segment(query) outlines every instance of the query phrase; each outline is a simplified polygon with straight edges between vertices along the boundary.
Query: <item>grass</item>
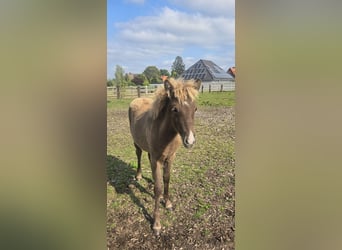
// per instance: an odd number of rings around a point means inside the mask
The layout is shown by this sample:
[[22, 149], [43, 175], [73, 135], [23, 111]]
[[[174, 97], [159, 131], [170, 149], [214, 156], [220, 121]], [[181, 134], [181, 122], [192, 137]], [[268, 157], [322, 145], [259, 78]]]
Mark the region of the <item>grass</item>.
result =
[[209, 92], [200, 93], [199, 97], [198, 102], [200, 106], [216, 106], [231, 107], [235, 105], [235, 93], [234, 91], [230, 91], [228, 92], [213, 92], [209, 93]]
[[152, 174], [147, 155], [143, 153], [142, 160], [143, 179], [138, 182], [134, 180], [137, 166], [137, 162], [132, 139], [129, 131], [127, 109], [132, 99], [112, 99], [107, 102], [107, 175], [109, 182], [107, 189], [107, 237], [109, 249], [131, 249], [140, 244], [141, 249], [174, 249], [178, 248], [189, 249], [233, 249], [234, 232], [230, 229], [234, 227], [234, 215], [226, 214], [228, 210], [233, 212], [235, 203], [234, 178], [234, 140], [235, 136], [234, 109], [228, 107], [235, 106], [235, 92], [214, 92], [210, 93], [200, 93], [198, 103], [201, 108], [196, 116], [196, 135], [197, 143], [194, 148], [189, 150], [182, 147], [178, 150], [172, 169], [170, 187], [170, 193], [174, 208], [172, 212], [165, 209], [162, 204], [160, 209], [162, 228], [161, 239], [153, 238], [150, 218], [153, 214], [154, 207]]
[[116, 108], [119, 109], [128, 109], [128, 107], [129, 105], [132, 100], [133, 99], [109, 99], [111, 100], [107, 100], [107, 108], [110, 109]]
[[[201, 93], [199, 94], [198, 103], [200, 106], [219, 107], [231, 107], [235, 105], [235, 93], [234, 91], [230, 91], [228, 92], [210, 92], [212, 93], [207, 92]], [[110, 109], [127, 109], [132, 99], [115, 99], [111, 98], [110, 100], [107, 100], [107, 108]]]
[[196, 212], [194, 215], [194, 218], [199, 219], [208, 211], [211, 206], [209, 203], [205, 203], [204, 201], [200, 200], [199, 199], [197, 207]]

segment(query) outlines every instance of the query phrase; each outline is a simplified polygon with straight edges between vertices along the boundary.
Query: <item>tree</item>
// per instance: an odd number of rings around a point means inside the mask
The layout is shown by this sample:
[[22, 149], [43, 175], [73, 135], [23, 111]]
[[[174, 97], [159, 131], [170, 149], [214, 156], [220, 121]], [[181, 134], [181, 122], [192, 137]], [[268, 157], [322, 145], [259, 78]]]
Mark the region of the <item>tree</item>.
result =
[[107, 87], [112, 86], [113, 86], [113, 78], [112, 80], [108, 79], [107, 82]]
[[124, 76], [124, 79], [126, 83], [129, 83], [130, 81], [129, 73], [128, 75], [127, 72]]
[[178, 56], [177, 56], [174, 61], [171, 69], [171, 76], [176, 78], [180, 76], [185, 70], [185, 63], [184, 65], [182, 57]]
[[128, 82], [125, 79], [125, 73], [123, 69], [120, 65], [116, 65], [115, 77], [115, 81], [117, 88], [117, 99], [122, 98], [122, 97], [121, 91], [122, 87], [126, 86]]
[[168, 70], [166, 69], [160, 69], [160, 74], [166, 76], [170, 77], [170, 74]]
[[116, 65], [115, 77], [115, 81], [116, 85], [122, 87], [127, 85], [127, 81], [125, 79], [124, 73], [125, 75], [125, 73], [123, 69], [120, 65]]
[[158, 79], [160, 79], [160, 72], [156, 66], [148, 66], [144, 71], [143, 73], [147, 79], [150, 85], [152, 83], [158, 82]]
[[143, 85], [146, 79], [146, 77], [142, 74], [137, 74], [139, 75], [135, 75], [133, 79], [130, 81], [137, 85]]

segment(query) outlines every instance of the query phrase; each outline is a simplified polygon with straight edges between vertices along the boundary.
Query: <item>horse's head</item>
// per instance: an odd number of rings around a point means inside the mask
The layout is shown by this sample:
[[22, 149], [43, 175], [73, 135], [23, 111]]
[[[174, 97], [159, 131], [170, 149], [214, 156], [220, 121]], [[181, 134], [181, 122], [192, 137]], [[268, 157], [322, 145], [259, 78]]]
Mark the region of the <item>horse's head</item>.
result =
[[170, 116], [172, 125], [175, 129], [180, 135], [182, 139], [183, 144], [186, 148], [190, 148], [194, 145], [195, 141], [194, 122], [194, 115], [197, 109], [195, 99], [198, 93], [198, 90], [201, 84], [201, 80], [192, 81], [182, 84], [184, 83], [175, 82], [164, 79], [164, 87], [168, 94], [169, 98], [169, 104], [166, 111]]

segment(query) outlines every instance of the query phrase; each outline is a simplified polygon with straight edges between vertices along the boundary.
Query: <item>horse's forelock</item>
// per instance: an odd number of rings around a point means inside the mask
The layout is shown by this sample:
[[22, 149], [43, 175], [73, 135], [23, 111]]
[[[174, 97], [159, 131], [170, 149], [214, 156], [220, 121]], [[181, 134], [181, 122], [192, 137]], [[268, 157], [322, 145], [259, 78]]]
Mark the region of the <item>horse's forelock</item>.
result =
[[198, 90], [196, 89], [196, 85], [194, 80], [183, 81], [185, 80], [181, 78], [178, 79], [170, 78], [169, 81], [171, 88], [170, 90], [165, 90], [165, 88], [160, 88], [156, 93], [157, 99], [160, 95], [162, 98], [166, 96], [179, 99], [177, 100], [182, 103], [188, 99], [192, 100], [193, 101], [197, 98], [198, 94]]
[[193, 101], [197, 98], [198, 94], [198, 90], [196, 89], [196, 85], [194, 80], [191, 80], [185, 81], [182, 79], [177, 79], [171, 78], [170, 77], [169, 82], [171, 86], [171, 89], [166, 90], [164, 86], [160, 86], [156, 91], [153, 105], [152, 110], [154, 119], [155, 118], [159, 115], [159, 112], [163, 109], [163, 105], [166, 101], [166, 98], [175, 98], [177, 99], [179, 103], [183, 103], [188, 100]]

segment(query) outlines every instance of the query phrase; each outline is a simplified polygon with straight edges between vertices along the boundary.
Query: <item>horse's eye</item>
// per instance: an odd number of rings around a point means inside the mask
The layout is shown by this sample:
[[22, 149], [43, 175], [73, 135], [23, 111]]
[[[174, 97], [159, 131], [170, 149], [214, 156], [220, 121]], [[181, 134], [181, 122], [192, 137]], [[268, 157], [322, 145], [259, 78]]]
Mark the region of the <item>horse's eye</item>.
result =
[[178, 112], [178, 109], [176, 107], [172, 107], [171, 111], [174, 112]]

